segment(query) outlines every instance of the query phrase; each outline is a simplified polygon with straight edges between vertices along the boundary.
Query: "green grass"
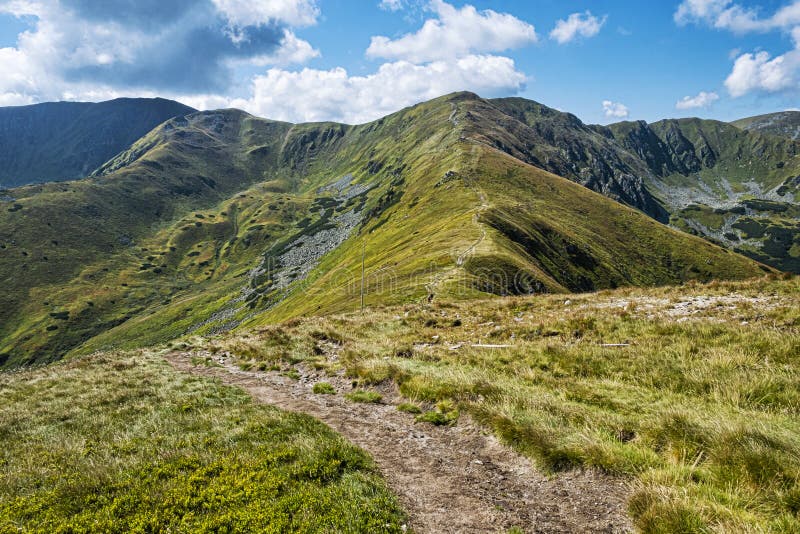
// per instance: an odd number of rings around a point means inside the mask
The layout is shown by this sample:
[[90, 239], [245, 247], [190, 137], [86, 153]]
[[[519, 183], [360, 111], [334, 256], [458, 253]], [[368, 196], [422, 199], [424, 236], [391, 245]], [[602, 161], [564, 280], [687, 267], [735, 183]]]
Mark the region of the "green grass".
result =
[[398, 404], [397, 408], [399, 411], [411, 414], [418, 414], [423, 413], [421, 409], [417, 404], [406, 402]]
[[335, 388], [329, 383], [325, 382], [319, 382], [315, 383], [312, 389], [313, 393], [318, 394], [335, 394], [336, 392]]
[[152, 99], [125, 98], [99, 103], [58, 102], [32, 106], [4, 107], [0, 110], [0, 121], [8, 126], [4, 133], [4, 142], [0, 150], [0, 184], [7, 186], [58, 180], [77, 179], [87, 175], [161, 123], [173, 117], [186, 115], [196, 110], [177, 102], [158, 98]]
[[35, 370], [0, 374], [0, 532], [235, 532], [333, 532], [400, 531], [405, 516], [377, 473], [371, 459], [315, 419], [256, 404], [240, 389], [220, 385], [217, 381], [177, 373], [161, 359], [143, 352], [99, 354]]
[[414, 419], [418, 422], [424, 422], [439, 426], [453, 425], [457, 419], [457, 414], [455, 417], [448, 413], [443, 413], [439, 411], [430, 410], [419, 415]]
[[435, 410], [429, 410], [418, 415], [415, 419], [418, 422], [426, 422], [438, 426], [449, 426], [455, 424], [459, 416], [458, 410], [454, 401], [450, 399], [443, 399], [438, 402]]
[[302, 377], [301, 376], [300, 372], [293, 368], [283, 373], [283, 375], [293, 380], [298, 380]]
[[[591, 466], [635, 481], [629, 509], [637, 526], [645, 532], [736, 532], [741, 531], [796, 532], [800, 527], [798, 500], [800, 493], [800, 390], [795, 386], [800, 380], [800, 280], [771, 277], [747, 282], [609, 291], [565, 296], [519, 297], [468, 302], [448, 301], [376, 309], [369, 312], [302, 319], [278, 326], [292, 350], [305, 351], [309, 362], [326, 363], [324, 355], [312, 356], [321, 330], [341, 342], [340, 364], [353, 377], [369, 384], [393, 380], [403, 395], [417, 403], [434, 403], [437, 407], [422, 414], [423, 421], [448, 424], [457, 413], [466, 413], [548, 472]], [[259, 345], [259, 335], [250, 333], [247, 345], [259, 348], [246, 357], [270, 362], [280, 349]], [[211, 343], [226, 351], [240, 342], [235, 335]], [[400, 349], [439, 335], [437, 344], [411, 351]]]
[[356, 403], [380, 403], [382, 400], [382, 396], [378, 393], [373, 391], [363, 390], [358, 390], [345, 394], [345, 397], [349, 400]]

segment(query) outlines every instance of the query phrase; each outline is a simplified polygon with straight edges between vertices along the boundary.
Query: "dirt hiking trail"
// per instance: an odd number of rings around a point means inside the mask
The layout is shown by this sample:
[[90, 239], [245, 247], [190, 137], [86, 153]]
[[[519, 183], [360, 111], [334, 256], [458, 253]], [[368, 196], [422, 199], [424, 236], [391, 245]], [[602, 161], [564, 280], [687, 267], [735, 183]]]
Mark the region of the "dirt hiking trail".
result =
[[[462, 416], [454, 427], [439, 427], [426, 423], [416, 423], [413, 415], [398, 411], [396, 404], [402, 401], [392, 385], [382, 388], [382, 404], [357, 404], [344, 398], [344, 393], [351, 391], [351, 382], [343, 376], [332, 377], [298, 365], [302, 377], [297, 380], [272, 372], [242, 371], [229, 360], [214, 356], [219, 366], [193, 365], [192, 357], [209, 358], [212, 354], [204, 352], [172, 352], [163, 355], [179, 371], [220, 379], [223, 383], [244, 388], [258, 401], [291, 411], [305, 413], [321, 420], [373, 457], [382, 474], [409, 515], [408, 527], [418, 533], [468, 533], [507, 532], [512, 526], [531, 533], [631, 532], [632, 528], [624, 510], [630, 490], [626, 481], [591, 470], [566, 472], [549, 479], [536, 470], [529, 461], [499, 443], [497, 439]], [[338, 390], [335, 395], [313, 394], [312, 385], [319, 381], [330, 382]]]

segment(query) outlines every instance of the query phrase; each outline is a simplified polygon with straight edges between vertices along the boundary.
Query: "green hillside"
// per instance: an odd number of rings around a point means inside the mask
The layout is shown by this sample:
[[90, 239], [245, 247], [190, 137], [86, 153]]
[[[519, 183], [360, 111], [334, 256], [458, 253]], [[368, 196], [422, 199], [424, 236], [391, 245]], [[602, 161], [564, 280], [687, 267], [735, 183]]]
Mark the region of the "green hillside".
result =
[[585, 125], [576, 117], [521, 98], [486, 100], [473, 111], [474, 137], [516, 158], [579, 183], [604, 195], [634, 207], [663, 222], [682, 230], [705, 238], [782, 270], [800, 272], [800, 221], [796, 215], [800, 200], [800, 142], [742, 129], [722, 122], [696, 119], [667, 120], [649, 124], [643, 121], [618, 123], [607, 126]]
[[798, 347], [800, 343], [800, 278], [781, 274], [743, 282], [690, 283], [680, 287], [630, 288], [592, 293], [413, 303], [395, 307], [378, 306], [362, 312], [307, 317], [208, 339], [193, 339], [189, 354], [232, 354], [239, 369], [251, 369], [266, 377], [289, 365], [323, 370], [333, 376], [341, 374], [361, 387], [383, 392], [396, 387], [406, 405], [420, 413], [417, 420], [449, 425], [465, 414], [554, 477], [574, 475], [576, 469], [597, 469], [624, 477], [631, 491], [627, 509], [638, 531], [648, 533], [763, 532], [790, 534], [800, 530], [800, 404]]
[[778, 136], [795, 140], [800, 140], [800, 111], [785, 111], [781, 112], [773, 113], [740, 119], [731, 123], [735, 126], [745, 130]]
[[217, 332], [295, 315], [353, 309], [360, 300], [361, 257], [364, 252], [366, 302], [371, 305], [439, 298], [669, 284], [695, 279], [743, 278], [763, 273], [767, 268], [705, 241], [667, 228], [641, 213], [532, 166], [487, 143], [485, 114], [496, 107], [472, 94], [458, 93], [413, 107], [366, 125], [311, 124], [293, 125], [259, 119], [234, 110], [198, 113], [166, 122], [99, 169], [91, 179], [13, 189], [14, 204], [0, 213], [0, 276], [8, 305], [0, 313], [0, 349], [5, 365], [40, 362], [99, 348], [140, 346], [192, 333]]
[[61, 102], [0, 108], [0, 188], [60, 180], [69, 180], [85, 177], [101, 165], [167, 119], [196, 111], [180, 103], [159, 98], [149, 99], [120, 98], [115, 100], [97, 103]]
[[647, 181], [648, 188], [670, 213], [670, 224], [685, 231], [701, 236], [782, 270], [800, 272], [800, 223], [798, 208], [800, 200], [800, 144], [790, 140], [743, 130], [722, 122], [696, 119], [664, 120], [650, 125], [642, 123], [622, 123], [609, 126], [615, 138], [630, 151], [639, 153], [653, 172]]
[[666, 120], [650, 124], [643, 121], [618, 123], [607, 126], [585, 125], [576, 117], [521, 98], [505, 98], [484, 101], [472, 110], [471, 121], [473, 137], [520, 160], [581, 184], [604, 195], [627, 204], [679, 229], [705, 238], [782, 270], [800, 272], [800, 222], [797, 211], [800, 200], [800, 143], [792, 139], [776, 137], [755, 128], [751, 132], [723, 122], [695, 119]]
[[54, 532], [315, 532], [370, 531], [401, 532], [406, 517], [369, 457], [325, 425], [306, 415], [285, 412], [256, 402], [241, 389], [221, 385], [218, 381], [180, 374], [160, 358], [144, 352], [100, 354], [38, 369], [0, 375], [0, 532]]

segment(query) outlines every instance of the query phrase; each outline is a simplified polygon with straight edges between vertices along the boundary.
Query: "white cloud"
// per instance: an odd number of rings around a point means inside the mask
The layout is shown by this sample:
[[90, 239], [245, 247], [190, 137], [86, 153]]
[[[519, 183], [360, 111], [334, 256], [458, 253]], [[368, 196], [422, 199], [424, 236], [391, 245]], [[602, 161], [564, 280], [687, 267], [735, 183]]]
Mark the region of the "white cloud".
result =
[[7, 106], [15, 106], [26, 105], [35, 103], [33, 99], [29, 96], [17, 93], [7, 92], [9, 93], [0, 93], [0, 106], [4, 107]]
[[479, 11], [469, 4], [459, 9], [441, 0], [432, 0], [430, 8], [438, 18], [426, 20], [421, 29], [415, 33], [407, 34], [394, 40], [384, 36], [374, 36], [366, 53], [368, 57], [410, 61], [416, 63], [457, 58], [468, 54], [495, 52], [521, 47], [537, 41], [537, 35], [533, 26], [509, 14], [498, 13], [491, 10]]
[[702, 91], [694, 96], [685, 96], [675, 104], [676, 109], [683, 110], [697, 108], [709, 107], [716, 101], [719, 99], [719, 95], [715, 92], [708, 92]]
[[394, 12], [403, 9], [404, 5], [403, 0], [381, 0], [379, 4], [379, 8], [385, 10]]
[[781, 55], [771, 58], [770, 54], [764, 51], [744, 54], [736, 59], [732, 71], [725, 81], [725, 85], [732, 97], [739, 97], [754, 91], [760, 91], [771, 93], [800, 88], [800, 50], [796, 49]]
[[308, 42], [299, 38], [290, 30], [286, 30], [281, 44], [275, 52], [271, 54], [263, 56], [257, 56], [247, 61], [258, 66], [272, 65], [277, 66], [285, 66], [293, 64], [303, 64], [311, 59], [321, 56], [320, 52], [316, 49]]
[[602, 27], [606, 23], [607, 15], [600, 18], [594, 16], [588, 10], [584, 13], [574, 13], [564, 20], [558, 20], [549, 35], [551, 39], [555, 40], [560, 44], [564, 44], [570, 42], [579, 37], [589, 38], [597, 35]]
[[265, 75], [254, 78], [252, 96], [248, 99], [232, 100], [230, 105], [244, 109], [254, 114], [278, 120], [297, 121], [312, 121], [333, 120], [351, 123], [361, 123], [376, 119], [409, 105], [459, 90], [470, 90], [487, 95], [515, 93], [524, 87], [526, 76], [515, 69], [514, 61], [509, 58], [487, 55], [469, 55], [454, 61], [437, 61], [422, 65], [401, 61], [383, 64], [375, 73], [364, 76], [350, 76], [343, 67], [327, 70], [305, 69], [295, 72], [271, 68]]
[[201, 90], [226, 92], [231, 89], [232, 67], [247, 65], [255, 66], [301, 64], [320, 54], [309, 43], [297, 37], [286, 24], [291, 21], [301, 24], [312, 24], [319, 12], [312, 0], [260, 0], [251, 4], [240, 0], [173, 0], [166, 2], [137, 3], [126, 0], [106, 0], [96, 3], [79, 0], [0, 0], [0, 13], [32, 17], [32, 28], [18, 35], [16, 47], [0, 48], [0, 94], [3, 102], [29, 102], [69, 99], [90, 99], [98, 95], [146, 95], [159, 91], [165, 96]]
[[604, 100], [602, 103], [603, 110], [606, 117], [611, 118], [627, 118], [629, 115], [629, 111], [628, 107], [621, 103], [615, 102], [608, 100]]
[[732, 0], [684, 0], [679, 6], [674, 15], [675, 20], [679, 25], [694, 22], [704, 23], [714, 28], [727, 30], [737, 33], [781, 31], [790, 33], [794, 44], [794, 49], [773, 57], [769, 52], [763, 51], [744, 53], [737, 49], [731, 52], [732, 60], [735, 56], [733, 67], [724, 83], [731, 96], [735, 98], [756, 92], [772, 93], [800, 90], [800, 0], [795, 0], [775, 11], [772, 15], [764, 16], [756, 9], [744, 7]]
[[[528, 78], [516, 68], [513, 59], [480, 51], [500, 50], [536, 40], [534, 28], [511, 16], [467, 7], [457, 9], [440, 1], [431, 4], [438, 16], [406, 40], [386, 41], [388, 47], [401, 58], [389, 60], [367, 75], [352, 75], [342, 68], [291, 70], [285, 65], [302, 63], [320, 54], [311, 44], [297, 37], [290, 26], [275, 22], [259, 24], [266, 17], [310, 25], [320, 15], [313, 1], [247, 3], [233, 0], [173, 0], [159, 5], [166, 13], [151, 13], [141, 8], [134, 14], [142, 19], [137, 23], [127, 23], [128, 15], [114, 12], [98, 22], [97, 13], [63, 8], [67, 1], [96, 11], [108, 5], [81, 0], [0, 0], [0, 12], [35, 16], [32, 28], [18, 36], [17, 47], [0, 48], [0, 105], [26, 104], [49, 100], [105, 100], [122, 96], [162, 96], [176, 99], [201, 110], [235, 106], [268, 118], [296, 121], [337, 120], [356, 124], [372, 120], [412, 104], [458, 90], [471, 90], [487, 96], [504, 96], [522, 91]], [[145, 68], [152, 62], [176, 62], [184, 52], [191, 49], [191, 59], [218, 60], [224, 72], [243, 73], [234, 83], [227, 77], [222, 87], [202, 82], [188, 85], [168, 81], [162, 85], [113, 80], [109, 76], [84, 78], [73, 74], [107, 68]], [[212, 41], [233, 41], [235, 48], [254, 45], [259, 39], [267, 45], [246, 54], [213, 57], [214, 50], [192, 48], [193, 41], [176, 42], [197, 31], [215, 31]], [[424, 45], [426, 38], [443, 38], [450, 48], [445, 55], [433, 51], [444, 46]], [[401, 54], [399, 43], [416, 43], [411, 54]], [[252, 66], [272, 67], [253, 77]], [[179, 68], [172, 74], [182, 80], [190, 74]], [[105, 0], [132, 6], [128, 0]], [[157, 79], [159, 72], [149, 72], [150, 79]], [[180, 2], [187, 8], [174, 8]]]
[[694, 22], [703, 22], [715, 28], [729, 30], [737, 33], [762, 32], [779, 29], [787, 29], [800, 23], [800, 0], [795, 0], [791, 3], [779, 9], [771, 16], [765, 18], [759, 16], [758, 10], [745, 7], [730, 0], [684, 0], [678, 7], [673, 17], [677, 23], [682, 25]]
[[266, 24], [272, 21], [278, 21], [296, 27], [315, 25], [320, 12], [314, 0], [212, 0], [217, 9], [225, 15], [231, 24], [243, 26]]

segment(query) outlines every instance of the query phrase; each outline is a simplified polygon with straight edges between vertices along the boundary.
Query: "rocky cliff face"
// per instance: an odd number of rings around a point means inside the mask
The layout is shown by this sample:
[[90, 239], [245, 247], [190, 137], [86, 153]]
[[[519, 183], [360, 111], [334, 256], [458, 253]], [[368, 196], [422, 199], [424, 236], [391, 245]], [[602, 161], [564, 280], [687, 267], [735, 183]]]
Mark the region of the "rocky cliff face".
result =
[[668, 214], [646, 188], [645, 181], [650, 172], [646, 164], [620, 146], [605, 128], [585, 125], [576, 117], [521, 98], [492, 99], [475, 105], [473, 135], [499, 149], [523, 161], [572, 180], [604, 195], [634, 207], [663, 222], [668, 219]]
[[576, 117], [525, 99], [508, 98], [470, 102], [468, 136], [526, 162], [564, 177], [640, 210], [660, 221], [727, 246], [761, 261], [785, 270], [800, 271], [800, 190], [800, 143], [791, 139], [792, 135], [766, 135], [762, 133], [791, 132], [793, 115], [787, 113], [748, 119], [747, 129], [723, 122], [697, 119], [669, 119], [650, 124], [643, 121], [627, 121], [607, 126], [585, 125]]

